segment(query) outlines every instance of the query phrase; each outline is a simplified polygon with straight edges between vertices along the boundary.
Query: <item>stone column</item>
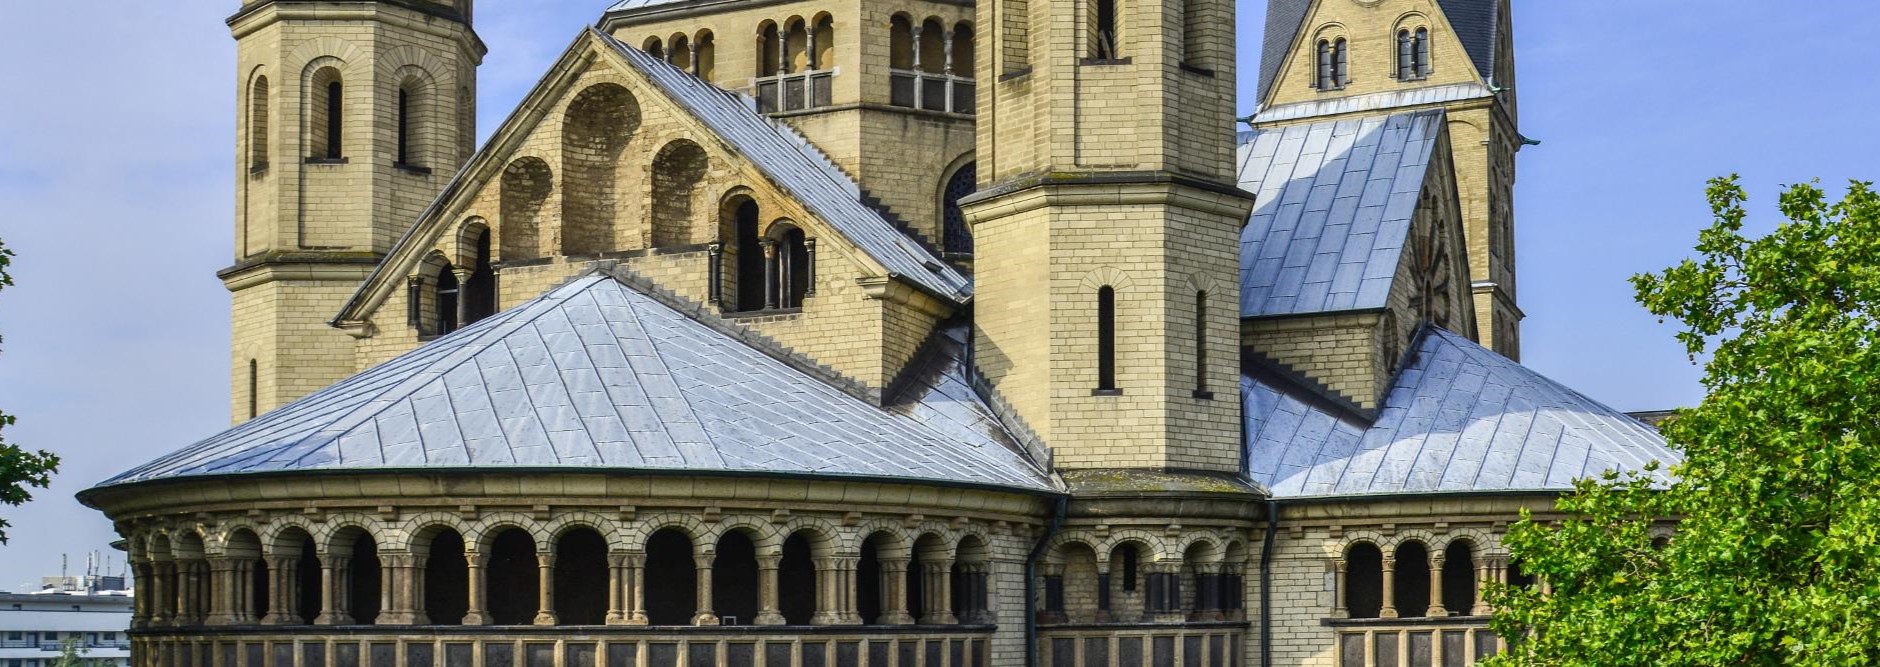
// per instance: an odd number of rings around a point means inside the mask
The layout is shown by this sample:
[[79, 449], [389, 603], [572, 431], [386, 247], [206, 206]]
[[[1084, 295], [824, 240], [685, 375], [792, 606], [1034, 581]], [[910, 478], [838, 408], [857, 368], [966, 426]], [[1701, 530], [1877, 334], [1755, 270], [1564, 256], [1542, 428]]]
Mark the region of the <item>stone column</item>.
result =
[[206, 563], [211, 594], [206, 601], [206, 613], [202, 619], [204, 625], [232, 625], [231, 612], [228, 598], [232, 587], [229, 582], [232, 565], [226, 558], [209, 558]]
[[1426, 614], [1430, 617], [1444, 617], [1448, 615], [1448, 610], [1444, 607], [1442, 598], [1443, 586], [1443, 570], [1446, 556], [1442, 553], [1433, 553], [1430, 557], [1430, 587], [1429, 594], [1430, 604]]
[[1194, 618], [1199, 621], [1220, 621], [1225, 618], [1222, 612], [1220, 602], [1221, 597], [1222, 565], [1218, 563], [1203, 563], [1194, 565], [1195, 578], [1194, 607]]
[[954, 87], [951, 80], [955, 74], [953, 70], [953, 31], [949, 29], [942, 32], [943, 58], [943, 72], [945, 76], [945, 98], [944, 111], [955, 112], [953, 97]]
[[859, 557], [846, 557], [838, 559], [838, 586], [841, 592], [837, 608], [839, 612], [839, 623], [846, 625], [862, 625], [862, 620], [859, 610], [858, 598], [859, 594], [858, 580], [859, 572]]
[[474, 272], [471, 268], [455, 267], [451, 270], [458, 283], [458, 289], [456, 301], [456, 320], [458, 328], [466, 326], [470, 323], [469, 318], [469, 309], [470, 303], [468, 285], [470, 279]]
[[350, 574], [347, 570], [347, 558], [330, 555], [320, 555], [322, 574], [322, 611], [313, 623], [317, 625], [350, 625], [353, 621], [349, 614], [351, 601], [341, 599], [350, 592], [345, 580]]
[[1486, 602], [1484, 592], [1485, 585], [1492, 580], [1492, 559], [1485, 557], [1476, 568], [1476, 578], [1473, 605], [1470, 611], [1471, 615], [1482, 616], [1491, 614], [1492, 610]]
[[625, 607], [624, 580], [625, 561], [627, 557], [624, 553], [610, 553], [608, 557], [608, 610], [605, 617], [605, 625], [625, 625], [627, 618]]
[[297, 609], [297, 558], [276, 556], [268, 559], [270, 582], [269, 608], [260, 622], [267, 625], [283, 625], [294, 624], [297, 620], [292, 617]]
[[958, 623], [958, 619], [951, 609], [951, 594], [950, 577], [952, 560], [942, 560], [937, 562], [922, 563], [923, 573], [923, 599], [925, 608], [919, 622], [925, 625], [953, 625]]
[[701, 67], [699, 61], [699, 52], [700, 46], [697, 41], [688, 42], [689, 54], [689, 72], [694, 76], [699, 76], [701, 73]]
[[489, 557], [479, 553], [468, 551], [465, 554], [467, 591], [466, 600], [466, 611], [462, 623], [467, 626], [488, 624], [490, 620], [487, 610], [487, 600], [485, 572]]
[[[806, 33], [806, 55], [807, 71], [814, 71], [819, 69], [820, 64], [817, 58], [816, 39], [816, 30], [814, 25], [807, 22], [804, 24]], [[806, 88], [806, 98], [808, 93]]]
[[831, 557], [813, 559], [815, 586], [815, 608], [810, 621], [811, 625], [838, 625], [842, 620], [840, 612], [839, 571], [838, 559]]
[[987, 588], [988, 568], [987, 563], [970, 563], [962, 565], [961, 582], [965, 609], [960, 610], [961, 621], [970, 624], [990, 624], [995, 622], [990, 611]]
[[180, 600], [179, 625], [199, 625], [204, 622], [202, 586], [206, 565], [203, 561], [193, 559], [180, 562]]
[[779, 302], [777, 288], [778, 284], [777, 257], [776, 241], [770, 240], [760, 240], [759, 244], [764, 256], [764, 308], [769, 309], [776, 309]]
[[922, 65], [922, 59], [923, 49], [921, 43], [923, 24], [917, 19], [910, 17], [910, 40], [912, 48], [910, 72], [914, 73], [913, 82], [913, 108], [924, 109], [923, 99], [925, 74]]
[[171, 626], [174, 622], [175, 611], [174, 607], [175, 567], [174, 561], [158, 561], [152, 564], [153, 577], [152, 586], [154, 593], [151, 609], [152, 613], [151, 624], [160, 627]]
[[432, 622], [428, 615], [426, 577], [428, 570], [428, 555], [412, 555], [408, 557], [406, 574], [407, 580], [407, 601], [406, 608], [410, 613], [409, 623], [416, 625], [427, 625]]
[[381, 553], [380, 557], [381, 567], [381, 612], [375, 620], [376, 625], [410, 625], [428, 623], [428, 617], [423, 608], [421, 577], [417, 575], [422, 558], [414, 554], [395, 554]]
[[[779, 41], [777, 45], [777, 63], [776, 72], [779, 78], [778, 93], [778, 109], [787, 109], [785, 102], [786, 98], [782, 83], [782, 75], [788, 72], [788, 49], [789, 33], [784, 21], [777, 21]], [[761, 46], [758, 55], [761, 57]]]
[[1382, 560], [1382, 604], [1379, 616], [1383, 618], [1398, 618], [1398, 613], [1395, 607], [1394, 584], [1394, 571], [1395, 561], [1393, 556], [1385, 555]]
[[538, 575], [539, 581], [538, 612], [533, 621], [533, 625], [544, 626], [552, 626], [558, 623], [557, 615], [554, 610], [554, 586], [555, 554], [551, 552], [547, 553], [538, 553]]
[[786, 621], [780, 612], [778, 599], [779, 595], [779, 578], [781, 556], [775, 554], [757, 555], [759, 587], [759, 611], [753, 622], [758, 625], [783, 625]]
[[151, 615], [150, 608], [150, 601], [153, 595], [151, 583], [151, 566], [145, 562], [137, 562], [132, 565], [133, 585], [133, 615], [131, 624], [132, 628], [148, 627]]
[[879, 560], [881, 582], [879, 588], [881, 598], [879, 623], [885, 625], [912, 625], [915, 619], [906, 609], [906, 574], [909, 563], [907, 558]]
[[719, 620], [712, 609], [712, 568], [715, 558], [714, 554], [703, 554], [695, 557], [698, 584], [697, 591], [697, 611], [692, 620], [694, 626], [715, 626], [719, 624]]
[[624, 598], [626, 602], [626, 624], [643, 626], [649, 623], [645, 614], [644, 595], [644, 561], [645, 557], [643, 553], [629, 553], [624, 560]]
[[816, 292], [816, 239], [807, 237], [804, 241], [806, 266], [805, 277], [807, 282], [804, 293], [805, 297], [814, 296]]

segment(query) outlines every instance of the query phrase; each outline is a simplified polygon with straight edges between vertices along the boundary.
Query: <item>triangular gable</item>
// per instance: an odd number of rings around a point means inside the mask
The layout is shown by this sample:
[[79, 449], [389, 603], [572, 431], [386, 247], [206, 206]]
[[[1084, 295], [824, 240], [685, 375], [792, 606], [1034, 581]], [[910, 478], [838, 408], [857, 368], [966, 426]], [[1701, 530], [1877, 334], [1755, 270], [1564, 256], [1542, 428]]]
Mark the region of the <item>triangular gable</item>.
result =
[[821, 224], [849, 242], [880, 271], [948, 302], [964, 303], [971, 295], [971, 281], [897, 230], [894, 224], [860, 202], [860, 188], [808, 141], [786, 125], [758, 114], [748, 99], [710, 85], [658, 59], [627, 46], [590, 27], [575, 40], [478, 153], [471, 158], [354, 294], [332, 323], [340, 328], [356, 328], [401, 285], [403, 279], [446, 231], [450, 220], [496, 179], [520, 145], [596, 58], [607, 58], [622, 70], [640, 75], [648, 91], [658, 91], [666, 101], [698, 121], [699, 126], [759, 170], [773, 185], [805, 207]]
[[593, 273], [204, 441], [112, 478], [99, 486], [221, 475], [332, 471], [571, 469], [585, 471], [764, 474], [930, 482], [1039, 492], [1053, 489], [1047, 475], [1015, 450], [1013, 440], [956, 380], [938, 381], [891, 409], [878, 407], [840, 390], [612, 275]]
[[[1496, 46], [1501, 26], [1502, 0], [1437, 0], [1438, 20], [1444, 21], [1449, 27], [1448, 33], [1455, 35], [1472, 62], [1479, 82], [1491, 82], [1493, 77]], [[1289, 59], [1301, 45], [1307, 20], [1319, 4], [1319, 0], [1269, 0], [1261, 50], [1257, 107], [1264, 109]]]

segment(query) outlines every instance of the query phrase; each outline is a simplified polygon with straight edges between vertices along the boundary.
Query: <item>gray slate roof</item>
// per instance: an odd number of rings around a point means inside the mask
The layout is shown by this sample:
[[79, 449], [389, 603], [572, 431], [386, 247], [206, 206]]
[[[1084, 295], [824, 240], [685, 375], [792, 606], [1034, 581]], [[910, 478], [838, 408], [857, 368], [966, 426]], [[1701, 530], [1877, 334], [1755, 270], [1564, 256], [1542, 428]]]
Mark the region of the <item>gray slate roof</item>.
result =
[[1448, 85], [1410, 88], [1358, 95], [1322, 98], [1264, 108], [1254, 115], [1252, 122], [1258, 124], [1364, 112], [1384, 113], [1388, 110], [1492, 97], [1494, 93], [1486, 86], [1470, 82]]
[[607, 13], [627, 11], [651, 7], [684, 3], [692, 0], [621, 0], [608, 8]]
[[749, 98], [722, 90], [654, 56], [627, 45], [594, 28], [589, 28], [593, 35], [611, 47], [653, 83], [744, 156], [795, 199], [894, 274], [943, 298], [963, 303], [973, 291], [970, 280], [897, 229], [895, 225], [861, 202], [861, 188], [809, 141], [787, 125], [758, 113]]
[[1242, 133], [1237, 155], [1240, 188], [1256, 194], [1256, 206], [1241, 234], [1241, 316], [1256, 317], [1381, 308], [1385, 305], [1438, 137], [1445, 128], [1441, 109], [1307, 124]]
[[903, 403], [887, 409], [868, 404], [606, 275], [589, 275], [206, 440], [110, 479], [103, 486], [203, 475], [385, 469], [553, 469], [810, 475], [953, 483], [1038, 491], [1052, 488], [1042, 473], [1010, 447], [1010, 439], [952, 368], [927, 381]]
[[[1499, 27], [1500, 0], [1438, 0], [1438, 4], [1481, 76], [1486, 79], [1492, 75], [1496, 40]], [[1262, 45], [1259, 86], [1260, 100], [1265, 99], [1276, 79], [1279, 71], [1315, 0], [1269, 0]]]
[[[1575, 478], [1595, 476], [1607, 470], [1637, 471], [1653, 460], [1672, 465], [1682, 460], [1653, 429], [1454, 333], [1432, 327], [1423, 334], [1413, 358], [1398, 375], [1372, 426], [1301, 400], [1280, 381], [1242, 376], [1242, 397], [1247, 426], [1249, 475], [1279, 498], [1447, 492], [1509, 492], [1566, 490]], [[1652, 475], [1667, 484], [1671, 476], [1662, 469]]]

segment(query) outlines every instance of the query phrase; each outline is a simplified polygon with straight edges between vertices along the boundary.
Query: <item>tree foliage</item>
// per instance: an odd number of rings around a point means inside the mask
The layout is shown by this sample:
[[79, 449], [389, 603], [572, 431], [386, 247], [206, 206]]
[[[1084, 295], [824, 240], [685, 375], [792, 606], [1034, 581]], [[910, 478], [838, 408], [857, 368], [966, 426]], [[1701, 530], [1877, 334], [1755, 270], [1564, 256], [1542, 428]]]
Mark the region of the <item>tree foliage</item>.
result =
[[[57, 456], [45, 451], [29, 452], [16, 445], [5, 442], [3, 429], [16, 423], [13, 416], [0, 412], [0, 504], [18, 506], [31, 499], [30, 488], [47, 488], [50, 482], [50, 475], [56, 472], [59, 460]], [[8, 270], [14, 253], [0, 242], [0, 289], [14, 285]], [[11, 524], [0, 517], [0, 545], [7, 542], [6, 528]]]
[[[1869, 183], [1854, 182], [1838, 204], [1812, 183], [1791, 187], [1779, 197], [1783, 224], [1761, 239], [1743, 235], [1746, 194], [1734, 177], [1712, 181], [1707, 191], [1716, 221], [1699, 234], [1695, 257], [1658, 273], [1633, 277], [1638, 299], [1650, 312], [1681, 325], [1677, 336], [1694, 359], [1708, 352], [1702, 404], [1679, 412], [1663, 426], [1664, 435], [1686, 458], [1672, 469], [1678, 482], [1659, 489], [1638, 474], [1583, 481], [1558, 503], [1564, 519], [1540, 522], [1527, 515], [1507, 533], [1506, 544], [1525, 569], [1549, 581], [1553, 592], [1490, 585], [1497, 633], [1519, 639], [1495, 665], [1860, 665], [1880, 663], [1880, 350], [1880, 200]], [[1654, 548], [1652, 528], [1675, 526], [1676, 533], [1662, 548]]]

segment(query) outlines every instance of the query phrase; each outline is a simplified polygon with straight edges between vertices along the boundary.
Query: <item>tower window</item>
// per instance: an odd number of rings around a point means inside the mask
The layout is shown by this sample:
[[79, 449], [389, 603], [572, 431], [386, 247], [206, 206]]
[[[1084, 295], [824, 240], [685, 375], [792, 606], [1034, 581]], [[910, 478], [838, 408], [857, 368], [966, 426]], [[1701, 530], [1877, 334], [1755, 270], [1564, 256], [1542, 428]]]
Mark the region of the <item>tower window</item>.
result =
[[1413, 61], [1417, 78], [1427, 77], [1432, 71], [1431, 62], [1431, 47], [1428, 29], [1419, 27], [1416, 31], [1414, 37]]
[[248, 362], [248, 418], [252, 419], [258, 416], [258, 361], [251, 358]]
[[250, 89], [249, 109], [250, 113], [248, 127], [249, 157], [249, 168], [252, 174], [267, 170], [269, 162], [269, 126], [270, 88], [268, 80], [265, 76], [257, 76]]
[[343, 86], [341, 82], [335, 81], [328, 84], [326, 99], [326, 127], [325, 158], [330, 159], [339, 159], [342, 155], [342, 134]]
[[411, 163], [409, 147], [410, 143], [410, 125], [409, 118], [410, 104], [409, 93], [407, 89], [402, 88], [398, 91], [397, 110], [397, 139], [396, 162], [402, 165]]
[[1115, 376], [1115, 303], [1113, 287], [1105, 286], [1098, 290], [1097, 299], [1097, 326], [1098, 384], [1095, 390], [1100, 393], [1118, 393]]
[[437, 330], [438, 334], [447, 334], [457, 329], [459, 325], [458, 312], [458, 301], [460, 290], [460, 285], [451, 265], [447, 263], [438, 268], [437, 272], [434, 304], [436, 309], [435, 317], [438, 324]]
[[1100, 60], [1110, 60], [1119, 58], [1119, 45], [1117, 23], [1116, 0], [1094, 0], [1092, 34], [1091, 57]]
[[1197, 291], [1195, 298], [1195, 308], [1196, 318], [1194, 332], [1194, 341], [1196, 352], [1195, 381], [1194, 398], [1210, 399], [1214, 396], [1208, 390], [1208, 378], [1207, 374], [1208, 360], [1207, 329], [1208, 311], [1206, 291]]
[[1349, 83], [1349, 70], [1348, 43], [1346, 39], [1341, 37], [1320, 40], [1317, 45], [1317, 73], [1315, 87], [1323, 91], [1339, 90]]
[[1431, 73], [1429, 33], [1427, 28], [1418, 27], [1414, 31], [1408, 28], [1400, 30], [1397, 36], [1397, 79], [1404, 81], [1413, 81], [1425, 79]]

